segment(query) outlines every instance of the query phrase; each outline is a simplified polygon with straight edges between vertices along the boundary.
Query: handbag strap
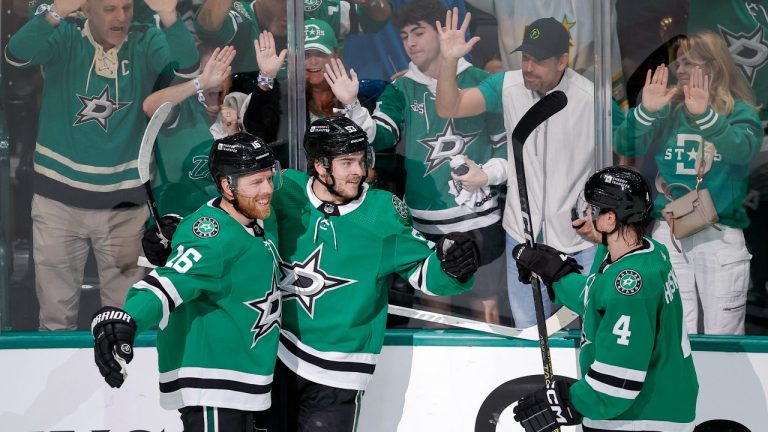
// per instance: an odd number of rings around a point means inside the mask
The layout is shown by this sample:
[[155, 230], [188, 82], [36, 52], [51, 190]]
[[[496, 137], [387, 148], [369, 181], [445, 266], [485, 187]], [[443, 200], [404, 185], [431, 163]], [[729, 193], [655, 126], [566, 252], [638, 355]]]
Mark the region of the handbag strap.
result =
[[[681, 183], [675, 183], [667, 184], [661, 177], [659, 172], [657, 171], [655, 182], [657, 191], [663, 194], [669, 201], [673, 201], [670, 191], [670, 186], [679, 186], [688, 189], [688, 191], [692, 191], [692, 189], [686, 185]], [[696, 185], [694, 190], [698, 190], [705, 174], [705, 167], [706, 165], [704, 157], [704, 141], [700, 145], [696, 160], [697, 165], [697, 174]]]

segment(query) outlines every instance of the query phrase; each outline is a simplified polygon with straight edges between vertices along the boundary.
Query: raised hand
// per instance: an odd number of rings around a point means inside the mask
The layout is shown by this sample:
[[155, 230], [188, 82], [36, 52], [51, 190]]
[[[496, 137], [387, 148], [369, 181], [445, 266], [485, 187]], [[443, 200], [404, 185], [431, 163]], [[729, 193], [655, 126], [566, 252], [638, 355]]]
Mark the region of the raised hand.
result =
[[231, 75], [231, 63], [235, 57], [237, 51], [231, 46], [226, 46], [223, 48], [216, 48], [210, 57], [198, 79], [202, 87], [205, 89], [215, 88], [221, 85], [224, 80]]
[[357, 99], [359, 88], [359, 83], [357, 75], [355, 71], [351, 69], [348, 75], [346, 71], [343, 62], [337, 58], [332, 58], [325, 66], [326, 70], [324, 74], [325, 79], [336, 97], [342, 104], [347, 105], [352, 103]]
[[56, 0], [52, 5], [53, 10], [61, 16], [64, 17], [78, 10], [87, 0]]
[[689, 84], [683, 86], [684, 98], [685, 107], [690, 114], [695, 115], [701, 115], [709, 108], [709, 95], [710, 75], [704, 75], [701, 66], [696, 66], [690, 77]]
[[176, 10], [177, 0], [145, 0], [145, 2], [150, 9], [155, 12], [161, 13], [162, 12], [169, 12], [173, 11], [175, 14]]
[[469, 53], [474, 45], [481, 39], [477, 36], [473, 37], [468, 41], [464, 40], [471, 18], [471, 13], [467, 13], [461, 27], [458, 26], [459, 16], [458, 8], [454, 7], [452, 11], [450, 10], [446, 11], [445, 28], [438, 20], [435, 25], [440, 37], [440, 43], [441, 55], [447, 59], [458, 59]]
[[287, 49], [283, 49], [278, 55], [276, 52], [275, 42], [273, 34], [268, 31], [263, 31], [259, 36], [258, 40], [254, 41], [255, 52], [260, 74], [265, 77], [270, 78], [275, 78], [278, 72], [283, 65], [287, 54]]
[[646, 76], [645, 84], [642, 91], [642, 106], [650, 112], [657, 112], [669, 103], [676, 93], [677, 88], [667, 88], [668, 82], [669, 70], [666, 65], [661, 64], [653, 72], [649, 69]]

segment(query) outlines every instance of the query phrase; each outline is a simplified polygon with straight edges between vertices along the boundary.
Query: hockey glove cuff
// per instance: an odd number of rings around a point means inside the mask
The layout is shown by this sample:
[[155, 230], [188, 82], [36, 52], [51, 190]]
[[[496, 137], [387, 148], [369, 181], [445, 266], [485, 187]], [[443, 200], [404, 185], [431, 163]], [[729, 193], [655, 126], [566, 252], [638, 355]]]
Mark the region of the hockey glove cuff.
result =
[[533, 247], [520, 243], [513, 248], [512, 253], [517, 265], [519, 274], [519, 280], [524, 283], [530, 283], [531, 273], [537, 274], [542, 280], [548, 288], [549, 296], [553, 298], [553, 293], [550, 288], [552, 284], [568, 274], [573, 272], [578, 273], [583, 269], [574, 258], [566, 254], [544, 244], [534, 244]]
[[133, 358], [133, 345], [137, 327], [132, 317], [122, 309], [113, 307], [103, 307], [94, 314], [91, 325], [92, 333], [94, 337], [94, 352], [96, 365], [107, 383], [112, 387], [121, 387], [127, 374], [123, 365], [131, 362]]
[[477, 270], [480, 264], [479, 253], [476, 243], [470, 237], [463, 233], [459, 232], [455, 232], [444, 235], [438, 242], [436, 247], [438, 259], [440, 260], [443, 271], [461, 282], [466, 282]]
[[167, 245], [163, 245], [162, 241], [157, 232], [157, 225], [152, 225], [145, 230], [142, 240], [142, 245], [145, 256], [149, 262], [156, 266], [164, 266], [171, 252], [171, 246], [170, 242], [182, 218], [174, 214], [168, 214], [161, 217], [159, 221], [159, 225], [165, 237], [169, 242]]
[[565, 381], [553, 381], [548, 385], [520, 399], [513, 410], [515, 421], [519, 422], [526, 432], [550, 432], [562, 426], [578, 425], [582, 418], [570, 402], [569, 390], [570, 384]]

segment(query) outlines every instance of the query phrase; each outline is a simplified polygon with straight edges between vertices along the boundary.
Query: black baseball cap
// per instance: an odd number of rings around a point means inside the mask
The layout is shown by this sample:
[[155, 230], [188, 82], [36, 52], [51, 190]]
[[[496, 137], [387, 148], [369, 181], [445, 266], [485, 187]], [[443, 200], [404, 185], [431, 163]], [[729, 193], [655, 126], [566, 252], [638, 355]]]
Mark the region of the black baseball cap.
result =
[[552, 17], [538, 19], [526, 27], [524, 38], [522, 44], [512, 52], [521, 51], [539, 60], [543, 60], [555, 56], [559, 56], [568, 52], [570, 47], [570, 35], [561, 22]]

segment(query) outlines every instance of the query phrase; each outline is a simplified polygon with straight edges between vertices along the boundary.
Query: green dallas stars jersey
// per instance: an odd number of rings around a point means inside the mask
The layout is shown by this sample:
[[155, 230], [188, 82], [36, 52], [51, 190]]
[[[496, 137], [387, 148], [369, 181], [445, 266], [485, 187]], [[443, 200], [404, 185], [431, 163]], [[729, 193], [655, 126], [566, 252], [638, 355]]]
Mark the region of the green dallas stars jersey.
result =
[[47, 79], [44, 85], [37, 142], [34, 156], [35, 192], [72, 206], [94, 209], [114, 208], [125, 203], [141, 204], [146, 199], [136, 166], [140, 141], [147, 121], [142, 108], [143, 100], [149, 95], [158, 76], [172, 66], [177, 73], [190, 73], [197, 69], [199, 57], [192, 37], [180, 19], [164, 30], [145, 25], [134, 25], [129, 29], [126, 40], [119, 46], [104, 53], [102, 47], [93, 41], [86, 22], [62, 20], [57, 28], [53, 28], [45, 19], [43, 14], [28, 21], [10, 40], [6, 50], [6, 60], [14, 66], [40, 65]]
[[[242, 410], [266, 410], [270, 405], [270, 391], [278, 341], [281, 309], [280, 293], [277, 284], [277, 260], [274, 216], [264, 221], [265, 229], [245, 227], [218, 207], [220, 197], [211, 201], [183, 220], [174, 234], [172, 247], [174, 251], [165, 266], [157, 268], [129, 290], [125, 310], [135, 319], [140, 331], [159, 324], [157, 343], [160, 378], [161, 406], [167, 409], [177, 409], [188, 406], [209, 406]], [[265, 232], [265, 236], [254, 235], [254, 231]]]
[[[501, 219], [497, 188], [492, 188], [490, 195], [482, 207], [472, 210], [456, 204], [455, 196], [449, 193], [449, 181], [452, 181], [449, 162], [453, 156], [464, 154], [480, 165], [492, 158], [502, 158], [506, 166], [507, 148], [503, 117], [500, 113], [488, 113], [468, 118], [444, 119], [437, 115], [435, 103], [435, 80], [423, 74], [411, 63], [407, 74], [397, 79], [387, 87], [377, 101], [377, 107], [372, 117], [376, 123], [376, 132], [372, 144], [378, 150], [394, 147], [404, 133], [405, 169], [408, 174], [405, 187], [405, 199], [414, 216], [414, 226], [422, 232], [434, 234], [468, 230], [488, 226]], [[490, 75], [462, 60], [457, 77], [458, 88], [467, 88], [475, 86]]]
[[554, 284], [557, 301], [578, 312], [583, 318], [581, 349], [579, 357], [580, 369], [584, 377], [571, 387], [570, 394], [574, 406], [584, 417], [583, 424], [595, 429], [676, 432], [693, 430], [698, 389], [698, 383], [683, 318], [682, 305], [677, 282], [666, 248], [652, 239], [644, 238], [644, 247], [622, 256], [617, 262], [609, 263], [608, 247], [598, 246], [593, 266], [589, 275], [570, 274]]
[[[743, 205], [747, 190], [748, 167], [759, 151], [763, 136], [763, 132], [757, 111], [743, 101], [737, 99], [733, 111], [727, 116], [718, 114], [710, 108], [700, 116], [689, 116], [683, 107], [673, 108], [666, 107], [655, 113], [650, 113], [641, 105], [631, 109], [625, 121], [615, 134], [614, 149], [620, 154], [626, 156], [640, 156], [650, 148], [656, 148], [654, 155], [660, 175], [668, 184], [681, 183], [692, 189], [696, 186], [697, 172], [696, 168], [697, 154], [701, 145], [705, 145], [705, 154], [714, 150], [711, 168], [704, 176], [700, 187], [708, 189], [712, 196], [721, 224], [737, 228], [744, 228], [750, 223]], [[669, 201], [661, 192], [654, 201], [654, 217], [660, 218], [660, 212]], [[672, 197], [676, 199], [689, 191], [680, 187], [671, 187]]]
[[406, 205], [389, 192], [366, 188], [360, 198], [343, 206], [337, 206], [321, 202], [311, 190], [312, 179], [305, 173], [287, 169], [283, 173], [283, 185], [273, 198], [273, 207], [279, 222], [282, 287], [284, 292], [283, 319], [278, 355], [282, 362], [299, 375], [314, 382], [338, 388], [364, 390], [371, 379], [384, 337], [388, 299], [387, 275], [398, 273], [415, 288], [428, 294], [447, 295], [463, 292], [472, 287], [473, 277], [463, 284], [443, 272], [436, 254], [419, 232], [412, 228]]
[[159, 131], [154, 151], [157, 169], [152, 178], [153, 193], [157, 201], [160, 215], [171, 213], [186, 216], [199, 208], [202, 204], [219, 194], [208, 169], [208, 158], [214, 139], [208, 127], [209, 121], [202, 105], [193, 97], [189, 97], [180, 103], [174, 110], [171, 124], [165, 125]]

